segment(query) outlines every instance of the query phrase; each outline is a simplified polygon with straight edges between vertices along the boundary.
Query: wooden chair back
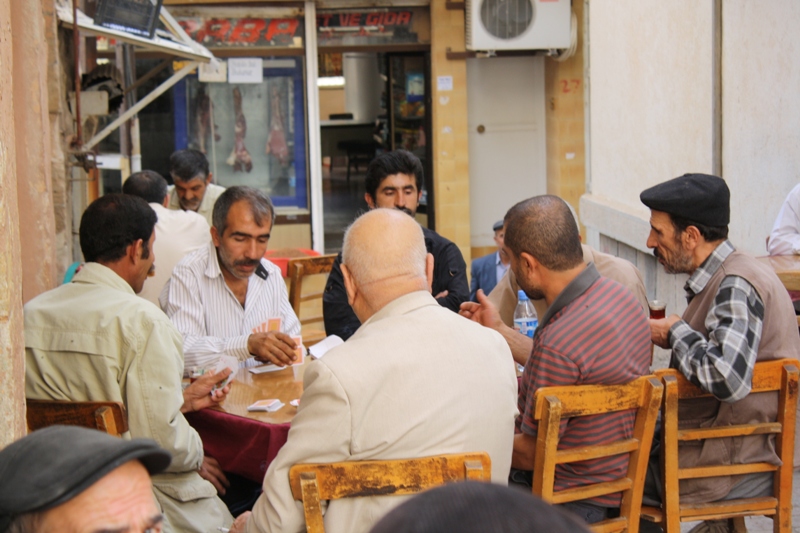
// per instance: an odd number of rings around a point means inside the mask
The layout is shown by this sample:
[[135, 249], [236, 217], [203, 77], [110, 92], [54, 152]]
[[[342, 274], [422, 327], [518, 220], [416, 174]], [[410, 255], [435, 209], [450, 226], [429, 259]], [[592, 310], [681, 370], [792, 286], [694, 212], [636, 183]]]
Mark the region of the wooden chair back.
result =
[[116, 402], [82, 402], [39, 400], [28, 399], [26, 416], [29, 432], [53, 425], [71, 425], [85, 427], [102, 431], [114, 436], [120, 436], [128, 431], [128, 426], [126, 412], [122, 403]]
[[[773, 516], [775, 532], [791, 533], [793, 455], [794, 451], [798, 385], [800, 363], [793, 358], [758, 363], [754, 366], [751, 393], [778, 391], [778, 413], [776, 422], [685, 429], [678, 430], [678, 400], [712, 396], [688, 381], [679, 371], [672, 369], [661, 370], [656, 373], [662, 380], [665, 388], [662, 419], [662, 476], [664, 500], [660, 508], [644, 506], [641, 517], [654, 522], [665, 521], [664, 530], [668, 533], [680, 533], [680, 522], [744, 517], [751, 515]], [[777, 466], [767, 463], [758, 463], [679, 468], [678, 447], [681, 442], [754, 435], [775, 434], [775, 449], [783, 464]], [[775, 472], [774, 496], [720, 501], [708, 503], [680, 503], [679, 480], [684, 479], [758, 473], [759, 472]]]
[[[551, 504], [559, 504], [587, 499], [609, 494], [622, 493], [622, 500], [619, 517], [605, 520], [589, 526], [594, 532], [628, 531], [637, 533], [645, 476], [663, 388], [659, 381], [653, 376], [646, 376], [623, 385], [595, 385], [546, 387], [536, 391], [534, 419], [539, 420], [533, 476], [533, 493]], [[602, 414], [636, 409], [634, 430], [632, 438], [614, 442], [558, 450], [561, 419]], [[554, 490], [556, 465], [613, 456], [621, 454], [629, 454], [628, 470], [623, 477], [605, 482], [589, 484], [559, 491]]]
[[[322, 307], [322, 298], [324, 291], [325, 280], [321, 279], [315, 282], [315, 286], [312, 291], [303, 292], [303, 285], [305, 277], [323, 274], [329, 274], [337, 254], [329, 254], [320, 256], [291, 259], [288, 264], [287, 271], [290, 283], [289, 290], [289, 301], [302, 326], [323, 322]], [[323, 329], [317, 328], [313, 329], [304, 327], [302, 333], [305, 346], [310, 346], [326, 337]], [[311, 310], [308, 314], [303, 312]]]
[[491, 460], [487, 453], [470, 453], [434, 456], [416, 459], [377, 461], [359, 461], [324, 464], [297, 464], [290, 469], [289, 476], [293, 497], [303, 503], [307, 533], [321, 533], [325, 530], [319, 501], [352, 497], [398, 495], [409, 495], [453, 481], [466, 480], [491, 481]]

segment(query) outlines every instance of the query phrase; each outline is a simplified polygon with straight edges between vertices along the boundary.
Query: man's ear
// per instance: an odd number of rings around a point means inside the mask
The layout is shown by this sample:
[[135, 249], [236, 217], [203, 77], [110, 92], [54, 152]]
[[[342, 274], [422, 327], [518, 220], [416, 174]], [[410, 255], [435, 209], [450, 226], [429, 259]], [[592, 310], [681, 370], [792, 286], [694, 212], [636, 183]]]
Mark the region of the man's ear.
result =
[[348, 304], [352, 307], [357, 293], [357, 289], [352, 278], [351, 274], [345, 265], [341, 264], [341, 269], [346, 292], [348, 299]]
[[695, 226], [689, 225], [681, 234], [681, 242], [685, 250], [692, 251], [699, 245], [702, 238], [699, 229]]
[[170, 201], [170, 196], [168, 193], [164, 198], [162, 202], [162, 206], [168, 209]]
[[212, 183], [213, 173], [209, 172], [205, 181], [206, 185]]
[[523, 272], [532, 272], [535, 270], [537, 270], [540, 264], [536, 258], [526, 252], [522, 252], [519, 257], [519, 261], [520, 265], [524, 268]]
[[141, 258], [144, 242], [142, 239], [139, 239], [129, 245], [126, 250], [126, 256], [132, 265], [137, 263]]
[[427, 253], [426, 258], [426, 276], [429, 290], [432, 294], [432, 287], [434, 267], [434, 258], [431, 253]]
[[212, 241], [215, 247], [219, 247], [220, 245], [220, 236], [215, 226], [211, 226], [210, 231]]
[[370, 209], [374, 209], [376, 206], [375, 202], [371, 195], [369, 193], [365, 193], [364, 198]]

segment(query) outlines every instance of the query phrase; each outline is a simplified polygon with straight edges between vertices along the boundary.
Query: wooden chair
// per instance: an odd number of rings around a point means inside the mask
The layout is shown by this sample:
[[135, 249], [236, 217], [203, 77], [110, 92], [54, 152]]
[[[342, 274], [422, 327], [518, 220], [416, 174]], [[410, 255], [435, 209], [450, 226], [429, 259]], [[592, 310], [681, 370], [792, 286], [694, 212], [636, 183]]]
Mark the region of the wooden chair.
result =
[[[658, 380], [653, 376], [645, 376], [624, 385], [601, 386], [597, 385], [546, 387], [536, 391], [534, 418], [539, 421], [535, 457], [533, 484], [533, 493], [551, 504], [561, 504], [616, 493], [622, 493], [622, 502], [619, 517], [605, 520], [591, 525], [591, 529], [596, 532], [630, 531], [634, 533], [638, 531], [640, 510], [647, 466], [663, 389]], [[576, 448], [558, 449], [560, 424], [562, 419], [607, 413], [636, 409], [635, 427], [632, 438], [615, 442]], [[575, 487], [559, 491], [554, 490], [556, 465], [624, 454], [629, 454], [628, 469], [624, 477], [614, 480]]]
[[[316, 282], [322, 284], [322, 288], [314, 287], [315, 291], [303, 294], [303, 286], [304, 278], [313, 275], [329, 274], [337, 254], [326, 255], [293, 259], [289, 261], [287, 272], [290, 281], [289, 296], [290, 303], [302, 326], [309, 324], [321, 323], [323, 319], [322, 310], [322, 297], [324, 290], [325, 280]], [[303, 328], [302, 332], [304, 345], [308, 347], [318, 342], [326, 337], [324, 329]], [[310, 305], [314, 314], [306, 317], [301, 316], [301, 311], [308, 308], [310, 304], [302, 304], [317, 300]]]
[[29, 432], [56, 424], [80, 426], [100, 430], [114, 436], [120, 436], [128, 431], [127, 417], [123, 404], [118, 402], [82, 402], [39, 400], [28, 399], [26, 416]]
[[[665, 388], [662, 419], [662, 444], [663, 450], [662, 477], [665, 496], [661, 508], [646, 506], [642, 508], [642, 518], [655, 522], [664, 522], [665, 533], [680, 533], [680, 522], [719, 519], [741, 519], [745, 516], [759, 515], [771, 516], [774, 521], [774, 532], [791, 533], [792, 495], [792, 478], [798, 379], [800, 363], [793, 358], [759, 363], [754, 366], [751, 393], [778, 391], [778, 416], [775, 422], [678, 430], [678, 400], [712, 396], [693, 385], [679, 372], [673, 369], [661, 370], [656, 373], [663, 381]], [[680, 468], [678, 462], [678, 446], [680, 442], [774, 433], [776, 451], [782, 462], [781, 466], [759, 463]], [[737, 474], [745, 474], [771, 471], [775, 474], [774, 496], [719, 501], [708, 503], [679, 503], [679, 480]]]
[[302, 501], [308, 533], [320, 533], [325, 531], [319, 501], [364, 496], [408, 495], [450, 482], [468, 479], [488, 482], [491, 478], [491, 460], [486, 452], [446, 455], [404, 460], [344, 462], [327, 464], [298, 464], [292, 467], [289, 474], [292, 493], [296, 500]]

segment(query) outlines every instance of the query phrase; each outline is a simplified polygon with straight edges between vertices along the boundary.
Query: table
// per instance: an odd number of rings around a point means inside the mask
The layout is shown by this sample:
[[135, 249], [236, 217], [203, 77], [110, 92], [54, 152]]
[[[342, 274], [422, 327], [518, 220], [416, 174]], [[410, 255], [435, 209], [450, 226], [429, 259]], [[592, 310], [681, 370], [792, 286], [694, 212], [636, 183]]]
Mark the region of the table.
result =
[[[224, 471], [234, 473], [256, 482], [261, 483], [268, 467], [286, 441], [291, 421], [298, 410], [288, 402], [301, 397], [303, 387], [302, 380], [306, 364], [277, 371], [255, 375], [244, 369], [238, 369], [229, 394], [220, 406], [186, 414], [186, 418], [201, 436], [206, 454], [216, 459]], [[278, 398], [286, 405], [276, 412], [248, 412], [247, 407], [259, 399]]]
[[776, 273], [787, 290], [792, 291], [800, 291], [800, 256], [796, 255], [785, 255], [783, 256], [768, 256], [758, 257], [757, 259], [771, 267]]
[[320, 254], [313, 250], [301, 248], [279, 248], [275, 249], [268, 249], [263, 257], [273, 263], [281, 269], [282, 275], [285, 279], [288, 275], [288, 264], [291, 259], [306, 257], [319, 256]]

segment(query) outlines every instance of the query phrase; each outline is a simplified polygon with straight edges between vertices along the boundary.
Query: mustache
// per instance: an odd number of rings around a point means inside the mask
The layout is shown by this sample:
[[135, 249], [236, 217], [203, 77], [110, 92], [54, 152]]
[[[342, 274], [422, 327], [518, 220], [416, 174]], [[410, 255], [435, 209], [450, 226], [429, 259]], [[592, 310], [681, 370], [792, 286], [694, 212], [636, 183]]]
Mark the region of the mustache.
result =
[[401, 211], [413, 217], [414, 215], [412, 211], [408, 208], [404, 207], [396, 207], [396, 209]]
[[233, 265], [235, 266], [256, 267], [260, 262], [260, 260], [256, 259], [244, 259], [242, 260], [237, 260], [233, 262]]

